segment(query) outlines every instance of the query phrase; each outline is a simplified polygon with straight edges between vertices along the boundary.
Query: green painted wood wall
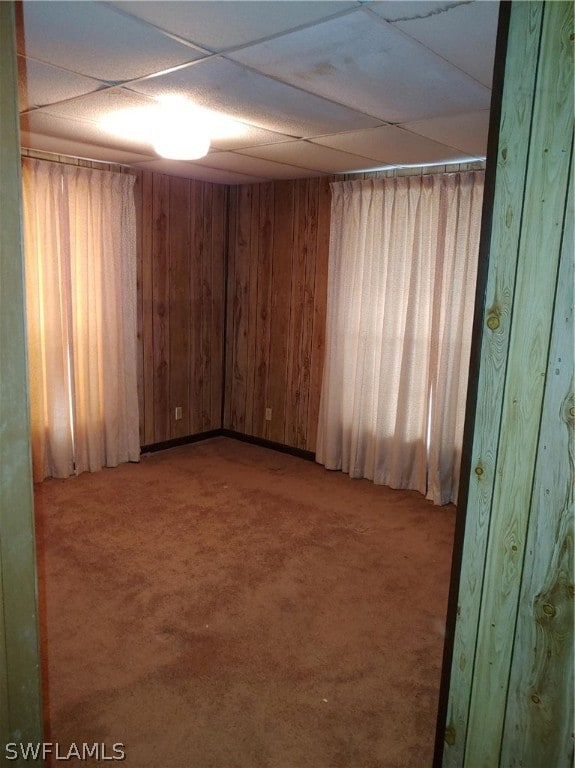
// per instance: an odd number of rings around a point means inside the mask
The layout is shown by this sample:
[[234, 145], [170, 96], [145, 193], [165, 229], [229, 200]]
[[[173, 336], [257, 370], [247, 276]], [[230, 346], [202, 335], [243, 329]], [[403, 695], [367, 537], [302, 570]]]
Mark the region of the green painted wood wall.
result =
[[500, 121], [488, 273], [482, 331], [478, 387], [466, 509], [466, 518], [442, 765], [446, 768], [491, 768], [505, 766], [569, 768], [573, 763], [573, 518], [574, 457], [573, 434], [575, 415], [573, 396], [573, 4], [569, 2], [514, 2], [511, 6]]
[[37, 616], [33, 499], [29, 437], [26, 363], [21, 237], [20, 170], [16, 65], [13, 3], [0, 1], [0, 160], [0, 765], [31, 765], [21, 760], [7, 760], [6, 742], [38, 742], [42, 740], [42, 721]]

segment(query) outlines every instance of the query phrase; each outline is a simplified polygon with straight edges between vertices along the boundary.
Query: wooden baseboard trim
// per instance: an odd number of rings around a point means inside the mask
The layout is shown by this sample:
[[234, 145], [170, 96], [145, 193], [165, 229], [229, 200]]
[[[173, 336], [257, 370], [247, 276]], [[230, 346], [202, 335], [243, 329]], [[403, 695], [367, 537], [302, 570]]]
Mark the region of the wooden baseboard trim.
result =
[[265, 439], [240, 433], [232, 430], [222, 429], [221, 432], [222, 436], [253, 444], [280, 452], [289, 454], [310, 461], [315, 461], [315, 453], [313, 452], [297, 448]]
[[231, 430], [221, 428], [148, 445], [141, 446], [140, 450], [140, 454], [155, 452], [185, 445], [217, 437], [226, 437], [295, 456], [310, 461], [315, 461], [316, 456], [314, 452], [301, 449], [279, 443], [262, 438], [248, 435]]
[[172, 439], [152, 444], [141, 446], [140, 451], [141, 454], [159, 451], [193, 443], [220, 436], [222, 435], [223, 430], [219, 429], [204, 432]]

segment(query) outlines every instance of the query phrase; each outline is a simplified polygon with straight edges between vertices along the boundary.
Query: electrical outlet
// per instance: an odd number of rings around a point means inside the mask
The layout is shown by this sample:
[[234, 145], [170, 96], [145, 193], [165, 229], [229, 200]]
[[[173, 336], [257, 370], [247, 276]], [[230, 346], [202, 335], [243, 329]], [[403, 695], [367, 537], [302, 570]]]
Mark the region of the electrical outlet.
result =
[[175, 409], [175, 420], [181, 420], [182, 418], [182, 408], [181, 406], [177, 406]]
[[266, 408], [265, 411], [265, 420], [267, 421], [271, 421], [272, 417], [272, 409], [270, 408]]

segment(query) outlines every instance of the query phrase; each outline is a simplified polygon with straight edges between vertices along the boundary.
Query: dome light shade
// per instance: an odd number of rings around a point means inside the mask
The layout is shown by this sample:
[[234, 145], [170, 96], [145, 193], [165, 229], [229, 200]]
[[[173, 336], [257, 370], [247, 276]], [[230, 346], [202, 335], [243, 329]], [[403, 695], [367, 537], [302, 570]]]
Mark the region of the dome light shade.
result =
[[156, 118], [152, 127], [152, 144], [156, 152], [161, 156], [168, 159], [191, 160], [201, 158], [208, 153], [210, 146], [210, 140], [208, 132], [203, 126], [202, 112], [178, 96], [167, 95], [161, 98], [157, 106]]
[[203, 157], [208, 153], [210, 146], [209, 136], [202, 130], [187, 124], [173, 125], [157, 134], [153, 142], [154, 149], [160, 156], [168, 159], [191, 160]]
[[201, 109], [177, 96], [168, 95], [158, 99], [157, 103], [142, 107], [124, 110], [107, 116], [101, 122], [102, 129], [124, 138], [150, 143], [158, 155], [167, 159], [194, 160], [205, 156], [210, 148], [210, 134], [221, 135], [241, 133], [243, 128], [240, 124], [225, 117]]

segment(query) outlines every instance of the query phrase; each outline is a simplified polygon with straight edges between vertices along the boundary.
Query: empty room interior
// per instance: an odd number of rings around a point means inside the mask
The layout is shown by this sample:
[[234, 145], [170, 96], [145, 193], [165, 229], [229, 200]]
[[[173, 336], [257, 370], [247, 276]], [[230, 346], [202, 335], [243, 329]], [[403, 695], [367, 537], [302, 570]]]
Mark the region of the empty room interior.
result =
[[124, 758], [134, 768], [304, 768], [399, 768], [432, 765], [464, 435], [499, 2], [347, 2], [36, 2], [15, 4], [31, 452], [33, 472], [43, 737], [80, 766], [80, 744], [98, 745], [100, 760]]

